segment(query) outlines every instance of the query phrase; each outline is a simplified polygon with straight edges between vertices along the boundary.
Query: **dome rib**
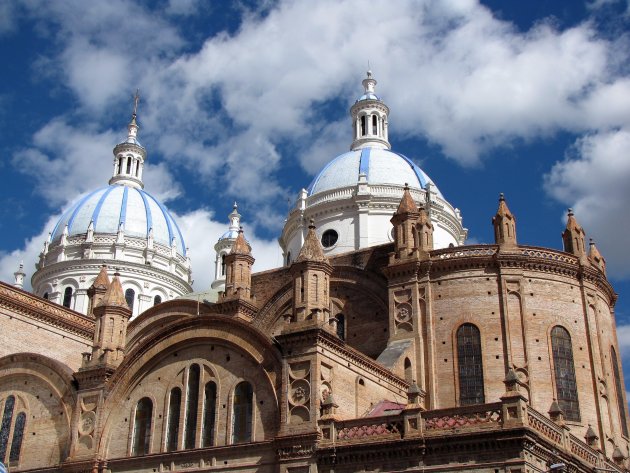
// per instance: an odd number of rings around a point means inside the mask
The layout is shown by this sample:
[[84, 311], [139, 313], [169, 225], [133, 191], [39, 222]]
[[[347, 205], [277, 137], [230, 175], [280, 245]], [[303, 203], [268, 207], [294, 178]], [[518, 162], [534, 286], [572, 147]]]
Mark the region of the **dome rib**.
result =
[[123, 224], [123, 228], [125, 228], [126, 224], [127, 204], [128, 194], [129, 188], [125, 186], [123, 193], [123, 195], [121, 207], [119, 220], [119, 224], [121, 223]]
[[67, 223], [68, 225], [68, 231], [71, 232], [72, 228], [72, 227], [77, 216], [78, 212], [83, 206], [88, 199], [98, 192], [98, 190], [97, 190], [88, 194], [81, 199], [80, 203], [76, 206], [74, 211], [71, 215]]
[[369, 170], [370, 152], [371, 148], [367, 147], [362, 149], [360, 157], [359, 168], [359, 174], [364, 173], [369, 179]]
[[146, 232], [148, 236], [149, 232], [153, 226], [152, 215], [150, 208], [150, 207], [146, 198], [147, 193], [138, 191], [143, 201], [145, 209], [146, 221]]
[[[103, 205], [106, 199], [110, 192], [114, 189], [111, 185], [101, 196], [96, 206], [92, 215], [92, 219], [94, 226], [95, 232], [97, 228], [98, 219]], [[82, 203], [76, 206], [76, 213], [82, 208]], [[103, 189], [99, 189], [99, 191], [101, 190]]]

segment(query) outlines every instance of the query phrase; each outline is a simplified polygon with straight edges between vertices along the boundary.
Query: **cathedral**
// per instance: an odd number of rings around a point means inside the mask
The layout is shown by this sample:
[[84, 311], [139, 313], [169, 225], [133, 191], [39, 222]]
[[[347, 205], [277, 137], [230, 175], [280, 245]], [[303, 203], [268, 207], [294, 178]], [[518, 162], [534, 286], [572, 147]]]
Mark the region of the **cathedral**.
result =
[[628, 470], [630, 451], [627, 404], [615, 325], [616, 294], [607, 279], [604, 259], [570, 210], [563, 235], [564, 251], [518, 244], [516, 219], [502, 193], [492, 222], [495, 243], [467, 245], [461, 212], [448, 202], [432, 179], [409, 158], [392, 150], [388, 137], [390, 109], [376, 93], [376, 81], [368, 71], [362, 94], [351, 107], [350, 150], [332, 159], [296, 197], [278, 241], [283, 253], [283, 267], [258, 273], [236, 202], [225, 234], [212, 237], [215, 281], [202, 292], [192, 293], [191, 267], [184, 236], [166, 207], [143, 188], [143, 168], [148, 152], [138, 139], [137, 99], [125, 139], [114, 147], [110, 183], [87, 194], [65, 211], [45, 242], [32, 278], [32, 292], [23, 291], [25, 272], [21, 266], [11, 284], [0, 282], [0, 461], [12, 472], [125, 473], [139, 472], [348, 473], [352, 472], [621, 473]]

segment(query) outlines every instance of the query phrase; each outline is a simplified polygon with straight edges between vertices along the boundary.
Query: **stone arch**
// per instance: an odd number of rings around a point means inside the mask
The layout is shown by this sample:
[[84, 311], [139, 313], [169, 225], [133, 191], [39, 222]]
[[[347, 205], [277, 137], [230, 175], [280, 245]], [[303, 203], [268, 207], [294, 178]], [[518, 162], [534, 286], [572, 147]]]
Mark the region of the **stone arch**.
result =
[[[19, 464], [15, 465], [21, 469], [43, 468], [57, 465], [66, 459], [70, 453], [72, 412], [76, 402], [76, 393], [73, 383], [72, 371], [68, 366], [42, 355], [31, 353], [20, 353], [0, 358], [0, 399], [12, 394], [19, 398], [27, 417], [26, 426], [29, 435], [24, 435], [21, 448], [22, 452], [28, 452], [37, 449], [41, 455], [22, 455]], [[46, 435], [44, 441], [37, 434]], [[29, 432], [33, 432], [37, 435], [33, 436]]]
[[[120, 440], [111, 440], [121, 428], [117, 406], [124, 406], [132, 400], [134, 391], [140, 386], [154, 385], [160, 393], [155, 395], [156, 412], [164, 412], [164, 393], [171, 383], [160, 384], [157, 379], [158, 373], [167, 373], [173, 366], [170, 360], [191, 360], [200, 353], [205, 361], [221, 372], [221, 377], [227, 374], [233, 378], [239, 378], [252, 382], [256, 390], [256, 400], [266, 403], [255, 421], [258, 431], [256, 440], [273, 437], [277, 433], [279, 414], [279, 401], [277, 395], [281, 378], [281, 356], [268, 339], [245, 323], [225, 316], [205, 315], [190, 317], [182, 315], [144, 337], [138, 333], [136, 346], [131, 346], [126, 358], [109, 382], [112, 389], [103, 407], [103, 432], [98, 452], [105, 457], [120, 453]], [[223, 386], [218, 385], [222, 405], [228, 401], [230, 381], [223, 381]], [[225, 420], [217, 426], [222, 434], [216, 436], [220, 442], [225, 442]], [[162, 426], [153, 433], [154, 438], [163, 438]], [[143, 331], [147, 331], [152, 327], [145, 327]], [[160, 450], [164, 442], [160, 442]]]

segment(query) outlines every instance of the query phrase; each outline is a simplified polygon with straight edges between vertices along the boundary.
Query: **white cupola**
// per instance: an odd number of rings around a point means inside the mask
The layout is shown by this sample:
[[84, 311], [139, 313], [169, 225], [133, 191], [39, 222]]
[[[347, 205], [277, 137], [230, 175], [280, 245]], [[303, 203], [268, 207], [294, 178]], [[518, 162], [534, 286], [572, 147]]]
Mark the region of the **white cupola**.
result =
[[240, 222], [241, 216], [238, 212], [238, 206], [236, 202], [234, 203], [232, 212], [228, 215], [229, 223], [228, 230], [222, 235], [214, 246], [216, 256], [215, 259], [215, 278], [211, 285], [211, 289], [223, 290], [225, 286], [226, 276], [226, 270], [225, 257], [229, 254], [233, 244], [238, 236], [241, 223]]
[[388, 122], [389, 108], [375, 93], [375, 87], [377, 82], [372, 76], [371, 71], [367, 71], [367, 76], [362, 82], [364, 89], [364, 93], [355, 103], [350, 109], [354, 131], [354, 139], [351, 146], [351, 150], [361, 149], [366, 147], [388, 149], [392, 149], [388, 139]]
[[112, 178], [109, 180], [109, 184], [120, 184], [140, 189], [145, 188], [142, 179], [144, 162], [147, 156], [146, 150], [140, 143], [137, 138], [139, 127], [136, 120], [139, 97], [138, 90], [134, 98], [134, 107], [131, 120], [128, 125], [128, 134], [126, 140], [119, 144], [113, 149], [114, 157], [114, 169]]

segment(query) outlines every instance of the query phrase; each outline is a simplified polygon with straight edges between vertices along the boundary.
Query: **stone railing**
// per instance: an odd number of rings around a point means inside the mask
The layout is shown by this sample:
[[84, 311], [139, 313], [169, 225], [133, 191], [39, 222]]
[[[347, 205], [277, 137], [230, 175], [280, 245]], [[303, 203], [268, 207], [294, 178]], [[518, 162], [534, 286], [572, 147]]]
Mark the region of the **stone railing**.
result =
[[322, 434], [320, 444], [322, 449], [329, 446], [374, 441], [384, 441], [423, 437], [428, 438], [446, 435], [456, 435], [461, 432], [523, 428], [530, 429], [552, 445], [558, 452], [573, 456], [576, 460], [591, 466], [596, 470], [624, 473], [624, 469], [621, 465], [606, 459], [602, 452], [597, 450], [572, 434], [567, 426], [553, 421], [528, 405], [522, 398], [516, 399], [505, 398], [500, 402], [427, 411], [422, 411], [416, 406], [403, 410], [400, 414], [393, 416], [371, 417], [346, 420], [337, 420], [333, 414], [319, 421]]
[[551, 250], [546, 248], [536, 247], [519, 247], [521, 255], [531, 257], [552, 261], [557, 262], [561, 262], [571, 264], [577, 264], [579, 259], [575, 256], [558, 251]]
[[468, 257], [485, 257], [492, 256], [497, 253], [498, 246], [494, 245], [473, 245], [469, 246], [447, 248], [431, 251], [431, 257], [439, 259], [467, 258]]

